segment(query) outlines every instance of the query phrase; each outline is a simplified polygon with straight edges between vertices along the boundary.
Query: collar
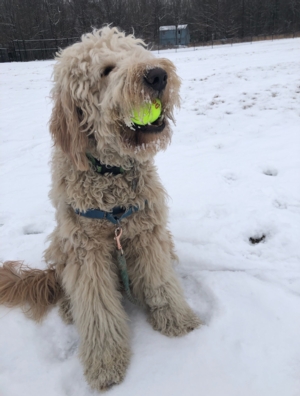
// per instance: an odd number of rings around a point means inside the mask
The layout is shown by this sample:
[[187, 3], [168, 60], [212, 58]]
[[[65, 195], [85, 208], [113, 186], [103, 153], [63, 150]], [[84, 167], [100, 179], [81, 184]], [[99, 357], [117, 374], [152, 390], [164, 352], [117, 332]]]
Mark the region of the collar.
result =
[[121, 167], [111, 166], [103, 164], [97, 159], [90, 154], [91, 153], [86, 153], [86, 155], [88, 159], [91, 163], [93, 167], [96, 172], [103, 175], [106, 173], [111, 173], [115, 175], [122, 174], [124, 173], [124, 169]]

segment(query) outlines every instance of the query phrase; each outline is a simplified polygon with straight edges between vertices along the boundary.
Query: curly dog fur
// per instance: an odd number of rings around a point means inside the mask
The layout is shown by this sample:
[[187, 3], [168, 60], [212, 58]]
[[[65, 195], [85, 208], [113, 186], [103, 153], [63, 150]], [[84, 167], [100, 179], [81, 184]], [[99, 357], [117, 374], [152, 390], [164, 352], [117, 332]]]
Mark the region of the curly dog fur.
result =
[[[159, 180], [152, 156], [169, 145], [172, 133], [170, 126], [175, 106], [179, 106], [179, 94], [180, 82], [173, 64], [168, 59], [156, 59], [142, 41], [115, 28], [105, 27], [83, 36], [81, 41], [60, 52], [54, 67], [53, 110], [50, 122], [50, 129], [54, 142], [52, 166], [52, 186], [50, 197], [56, 210], [57, 225], [50, 237], [50, 244], [44, 255], [49, 268], [44, 271], [23, 268], [20, 263], [12, 262], [5, 263], [0, 269], [0, 303], [12, 306], [23, 306], [34, 319], [41, 319], [49, 307], [59, 302], [61, 315], [66, 322], [75, 324], [80, 335], [80, 355], [86, 378], [92, 388], [103, 390], [122, 381], [130, 360], [130, 349], [126, 314], [122, 306], [122, 289], [116, 262], [116, 250], [114, 238], [115, 226], [106, 220], [91, 219], [76, 214], [75, 209], [82, 211], [99, 208], [109, 212], [116, 206], [127, 208], [138, 206], [139, 210], [122, 221], [122, 242], [133, 294], [147, 310], [152, 328], [168, 336], [181, 336], [199, 326], [200, 321], [187, 304], [172, 266], [172, 259], [176, 258], [171, 234], [167, 229], [166, 193]], [[156, 123], [140, 128], [131, 123], [133, 107], [160, 98], [162, 105], [162, 115]], [[88, 159], [87, 152], [108, 166], [122, 167], [125, 172], [115, 175], [111, 173], [98, 174]]]

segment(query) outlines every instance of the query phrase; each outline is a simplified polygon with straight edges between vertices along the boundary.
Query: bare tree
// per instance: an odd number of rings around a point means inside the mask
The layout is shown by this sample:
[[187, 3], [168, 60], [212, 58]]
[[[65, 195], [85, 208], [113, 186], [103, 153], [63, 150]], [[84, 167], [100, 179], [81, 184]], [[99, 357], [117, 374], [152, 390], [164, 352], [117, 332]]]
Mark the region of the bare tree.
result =
[[13, 40], [17, 39], [21, 40], [49, 38], [58, 39], [64, 37], [77, 37], [94, 27], [100, 27], [104, 24], [109, 23], [120, 27], [128, 32], [135, 31], [136, 35], [143, 37], [147, 42], [158, 43], [159, 27], [163, 25], [171, 25], [188, 24], [193, 41], [209, 40], [213, 37], [217, 39], [284, 32], [294, 32], [300, 29], [300, 0], [0, 0], [0, 42], [2, 46], [8, 47]]

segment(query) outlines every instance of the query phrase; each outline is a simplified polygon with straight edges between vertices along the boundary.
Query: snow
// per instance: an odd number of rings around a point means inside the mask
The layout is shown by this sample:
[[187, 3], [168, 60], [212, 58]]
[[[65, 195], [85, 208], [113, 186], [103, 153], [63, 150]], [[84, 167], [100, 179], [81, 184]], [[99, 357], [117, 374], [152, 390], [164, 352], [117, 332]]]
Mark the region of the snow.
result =
[[[300, 249], [300, 105], [300, 39], [291, 39], [214, 47], [160, 52], [159, 56], [171, 59], [176, 65], [182, 80], [182, 109], [177, 112], [172, 145], [156, 157], [159, 173], [170, 196], [170, 227], [174, 236], [180, 263], [177, 268], [187, 299], [204, 323], [201, 328], [180, 339], [169, 339], [154, 331], [146, 321], [146, 313], [124, 301], [130, 320], [133, 356], [125, 381], [109, 391], [109, 395], [208, 396], [300, 396], [300, 271], [299, 267]], [[34, 267], [43, 268], [42, 254], [47, 244], [46, 238], [54, 226], [54, 212], [47, 195], [50, 183], [49, 163], [51, 146], [47, 123], [51, 112], [50, 98], [52, 61], [1, 64], [1, 120], [0, 177], [1, 187], [0, 210], [0, 260], [20, 259]], [[20, 310], [0, 307], [0, 395], [62, 396], [75, 395], [87, 396], [94, 394], [85, 382], [77, 354], [78, 336], [75, 327], [63, 324], [55, 308], [41, 325], [26, 318]], [[248, 239], [263, 237], [264, 241], [253, 245]]]
[[[171, 25], [169, 26], [160, 26], [159, 29], [161, 31], [172, 30], [176, 30], [176, 25]], [[184, 25], [177, 25], [177, 29], [180, 30], [186, 29], [188, 25], [186, 24]]]

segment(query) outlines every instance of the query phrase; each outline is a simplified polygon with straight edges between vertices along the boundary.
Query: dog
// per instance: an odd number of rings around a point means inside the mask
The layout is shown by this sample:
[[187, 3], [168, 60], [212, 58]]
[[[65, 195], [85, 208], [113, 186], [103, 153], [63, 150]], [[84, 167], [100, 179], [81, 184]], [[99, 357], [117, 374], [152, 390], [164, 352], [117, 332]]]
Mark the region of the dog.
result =
[[[0, 269], [0, 303], [9, 306], [21, 306], [34, 320], [41, 320], [49, 308], [58, 303], [60, 314], [66, 323], [74, 323], [78, 330], [80, 338], [79, 354], [87, 381], [94, 390], [103, 391], [123, 380], [130, 360], [130, 351], [127, 318], [121, 302], [124, 292], [147, 310], [149, 321], [153, 328], [167, 336], [181, 336], [200, 326], [200, 321], [186, 302], [180, 285], [171, 264], [176, 258], [171, 232], [167, 229], [167, 195], [159, 179], [153, 158], [158, 151], [166, 149], [172, 137], [170, 122], [174, 121], [173, 110], [180, 105], [179, 89], [180, 81], [173, 63], [166, 59], [156, 59], [143, 41], [109, 26], [82, 36], [81, 41], [57, 53], [53, 74], [54, 86], [52, 92], [54, 105], [50, 121], [50, 130], [54, 143], [52, 159], [52, 185], [50, 197], [55, 208], [57, 225], [49, 238], [50, 242], [44, 256], [47, 266], [46, 270], [36, 270], [25, 267], [19, 262], [5, 262]], [[158, 119], [151, 124], [137, 125], [132, 122], [133, 109], [160, 99], [162, 110]]]

